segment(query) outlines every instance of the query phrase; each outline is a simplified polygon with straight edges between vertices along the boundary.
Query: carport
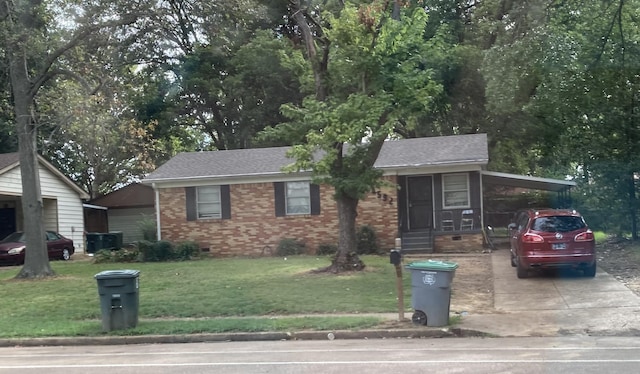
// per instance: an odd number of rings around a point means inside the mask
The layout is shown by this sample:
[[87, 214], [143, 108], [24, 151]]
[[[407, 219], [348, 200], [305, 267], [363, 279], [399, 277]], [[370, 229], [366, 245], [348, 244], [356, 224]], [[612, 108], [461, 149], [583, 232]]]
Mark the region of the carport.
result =
[[[572, 206], [570, 190], [577, 185], [576, 181], [537, 177], [490, 171], [482, 171], [481, 175], [483, 190], [487, 190], [493, 189], [513, 198], [521, 194], [532, 191], [542, 191], [555, 193], [555, 200], [553, 206], [547, 206], [554, 208], [568, 208]], [[487, 225], [491, 225], [495, 227], [506, 227], [511, 216], [519, 208], [525, 208], [528, 206], [522, 206], [505, 210], [495, 208], [501, 204], [492, 204], [496, 201], [483, 201], [484, 208], [483, 227]], [[485, 199], [491, 199], [487, 197], [483, 191], [483, 195]]]

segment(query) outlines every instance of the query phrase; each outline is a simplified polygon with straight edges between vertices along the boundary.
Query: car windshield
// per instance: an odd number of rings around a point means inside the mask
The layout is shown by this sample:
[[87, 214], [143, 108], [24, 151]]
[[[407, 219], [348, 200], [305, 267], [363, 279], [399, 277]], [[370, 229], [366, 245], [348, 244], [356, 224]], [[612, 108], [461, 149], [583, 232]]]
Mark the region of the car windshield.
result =
[[2, 240], [2, 242], [22, 242], [24, 241], [23, 237], [23, 233], [19, 232], [16, 232], [9, 235]]
[[532, 225], [532, 230], [544, 232], [571, 232], [586, 227], [586, 225], [581, 217], [573, 216], [551, 216], [549, 217], [540, 217], [535, 219]]

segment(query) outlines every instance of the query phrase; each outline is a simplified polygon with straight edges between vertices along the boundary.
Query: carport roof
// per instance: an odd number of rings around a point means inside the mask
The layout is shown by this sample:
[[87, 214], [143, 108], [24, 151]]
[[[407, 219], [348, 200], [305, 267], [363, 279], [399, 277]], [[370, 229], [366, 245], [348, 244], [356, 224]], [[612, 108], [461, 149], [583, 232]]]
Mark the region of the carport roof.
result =
[[577, 185], [574, 181], [554, 179], [520, 175], [489, 171], [482, 171], [483, 182], [499, 185], [511, 187], [560, 192], [568, 190]]

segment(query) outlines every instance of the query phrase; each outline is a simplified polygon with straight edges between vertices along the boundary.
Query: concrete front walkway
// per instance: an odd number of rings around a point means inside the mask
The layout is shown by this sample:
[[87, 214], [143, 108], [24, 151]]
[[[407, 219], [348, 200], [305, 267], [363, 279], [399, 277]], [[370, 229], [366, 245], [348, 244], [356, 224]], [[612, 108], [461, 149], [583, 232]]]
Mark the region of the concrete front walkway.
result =
[[578, 271], [565, 274], [542, 273], [531, 272], [528, 279], [517, 279], [515, 270], [510, 264], [508, 249], [501, 249], [491, 253], [494, 278], [494, 304], [497, 314], [470, 314], [463, 317], [460, 328], [480, 331], [500, 336], [544, 336], [570, 334], [607, 335], [640, 335], [640, 298], [625, 286], [599, 267], [595, 278], [582, 277]]

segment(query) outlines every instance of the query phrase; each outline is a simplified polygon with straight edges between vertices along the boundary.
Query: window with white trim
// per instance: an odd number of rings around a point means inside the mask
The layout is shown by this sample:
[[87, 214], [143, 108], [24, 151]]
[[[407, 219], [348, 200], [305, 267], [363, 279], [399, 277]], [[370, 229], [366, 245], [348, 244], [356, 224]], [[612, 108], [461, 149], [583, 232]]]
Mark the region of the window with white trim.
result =
[[220, 186], [201, 186], [196, 188], [196, 197], [197, 217], [201, 219], [214, 218], [222, 219], [221, 206], [221, 199]]
[[469, 207], [470, 205], [469, 183], [468, 174], [448, 174], [442, 176], [443, 194], [443, 208], [462, 208]]
[[286, 212], [287, 215], [304, 214], [311, 214], [310, 182], [287, 182], [285, 190]]

